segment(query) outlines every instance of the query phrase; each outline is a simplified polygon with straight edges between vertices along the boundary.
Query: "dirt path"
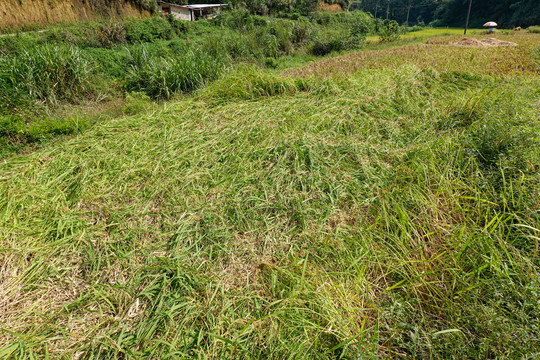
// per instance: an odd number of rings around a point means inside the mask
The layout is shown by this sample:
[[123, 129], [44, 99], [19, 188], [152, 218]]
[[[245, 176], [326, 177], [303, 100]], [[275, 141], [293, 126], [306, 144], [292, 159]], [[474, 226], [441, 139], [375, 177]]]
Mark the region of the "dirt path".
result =
[[42, 30], [32, 31], [24, 32], [20, 32], [5, 34], [0, 34], [0, 37], [16, 36], [20, 34], [40, 33], [42, 33], [50, 30], [47, 29], [44, 29]]

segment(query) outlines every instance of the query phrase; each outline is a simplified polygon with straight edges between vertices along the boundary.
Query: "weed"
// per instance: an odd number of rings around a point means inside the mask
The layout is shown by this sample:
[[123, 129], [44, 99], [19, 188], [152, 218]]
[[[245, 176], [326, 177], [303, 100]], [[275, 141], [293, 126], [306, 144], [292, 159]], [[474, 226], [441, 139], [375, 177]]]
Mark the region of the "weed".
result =
[[207, 82], [216, 78], [223, 64], [219, 58], [212, 57], [200, 51], [190, 50], [176, 58], [170, 57], [160, 57], [148, 53], [146, 47], [141, 47], [140, 49], [132, 51], [130, 55], [131, 67], [126, 77], [124, 86], [127, 91], [143, 92], [152, 98], [157, 99], [170, 99], [175, 92], [190, 92], [202, 86]]
[[91, 81], [93, 69], [89, 62], [84, 59], [78, 49], [71, 47], [63, 47], [47, 45], [32, 49], [25, 49], [18, 55], [0, 58], [0, 97], [4, 112], [16, 112], [18, 107], [35, 102], [51, 104], [56, 104], [60, 101], [75, 101], [88, 94], [92, 93], [92, 85]]

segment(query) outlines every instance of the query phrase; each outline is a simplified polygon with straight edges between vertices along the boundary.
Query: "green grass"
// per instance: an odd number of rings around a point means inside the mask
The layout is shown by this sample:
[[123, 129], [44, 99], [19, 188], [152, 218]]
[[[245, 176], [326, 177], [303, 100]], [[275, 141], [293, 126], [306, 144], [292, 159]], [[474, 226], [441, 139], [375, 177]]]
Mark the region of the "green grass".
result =
[[234, 70], [191, 96], [157, 107], [145, 107], [146, 97], [133, 94], [133, 106], [143, 106], [143, 112], [102, 123], [71, 139], [0, 163], [0, 309], [0, 356], [9, 359], [38, 358], [133, 359], [231, 358], [238, 359], [328, 358], [524, 358], [537, 351], [540, 312], [538, 195], [540, 191], [538, 121], [539, 77], [467, 77], [408, 65], [390, 69], [362, 69], [343, 77], [316, 80], [283, 79], [245, 67]]
[[[464, 29], [462, 28], [427, 28], [419, 31], [409, 32], [400, 36], [401, 40], [426, 40], [433, 37], [443, 36], [450, 35], [463, 35]], [[367, 41], [374, 42], [379, 42], [379, 36], [371, 35], [366, 38]], [[483, 31], [479, 29], [469, 29], [469, 35], [477, 35]]]
[[529, 26], [531, 27], [527, 28], [527, 32], [532, 33], [540, 33], [540, 26]]
[[[119, 29], [114, 23], [90, 25], [0, 40], [0, 90], [4, 114], [0, 114], [0, 249], [0, 359], [165, 359], [404, 358], [507, 359], [526, 358], [538, 352], [540, 327], [540, 197], [540, 155], [538, 35], [497, 35], [520, 44], [517, 48], [475, 49], [444, 46], [460, 37], [461, 29], [428, 29], [405, 35], [399, 42], [368, 45], [363, 52], [323, 60], [307, 54], [312, 34], [292, 23], [250, 16], [247, 24], [226, 25], [203, 22], [193, 24], [187, 34], [158, 19], [130, 23]], [[82, 43], [87, 28], [106, 34], [101, 44]], [[427, 44], [396, 47], [447, 33], [456, 35]], [[328, 35], [343, 29], [343, 24], [328, 28]], [[151, 99], [175, 99], [160, 105]], [[306, 67], [280, 72], [311, 61]], [[328, 13], [321, 21], [338, 19]], [[275, 70], [261, 70], [260, 62]], [[66, 45], [70, 38], [79, 46]]]

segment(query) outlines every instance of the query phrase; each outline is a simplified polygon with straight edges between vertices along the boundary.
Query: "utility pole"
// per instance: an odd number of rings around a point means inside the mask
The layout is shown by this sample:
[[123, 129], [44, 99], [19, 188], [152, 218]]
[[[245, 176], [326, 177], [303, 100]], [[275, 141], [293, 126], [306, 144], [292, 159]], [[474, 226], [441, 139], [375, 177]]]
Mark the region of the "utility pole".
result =
[[407, 13], [405, 27], [405, 32], [407, 32], [408, 27], [408, 23], [409, 17], [411, 6], [411, 1], [413, 0], [409, 0], [408, 6], [407, 9]]
[[468, 27], [470, 15], [472, 3], [472, 0], [470, 0], [469, 3], [467, 15], [466, 22], [465, 26], [464, 35], [466, 35]]

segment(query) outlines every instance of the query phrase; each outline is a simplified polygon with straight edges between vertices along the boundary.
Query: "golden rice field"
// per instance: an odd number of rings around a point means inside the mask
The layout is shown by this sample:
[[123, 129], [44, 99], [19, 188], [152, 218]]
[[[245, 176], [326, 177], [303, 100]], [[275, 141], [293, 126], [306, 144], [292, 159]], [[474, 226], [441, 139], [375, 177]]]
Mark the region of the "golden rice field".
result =
[[[529, 56], [531, 51], [540, 44], [540, 34], [533, 34], [523, 33], [515, 35], [496, 35], [497, 39], [519, 43], [518, 47], [504, 47], [472, 48], [449, 46], [448, 44], [463, 39], [462, 35], [439, 37], [430, 40], [423, 44], [416, 44], [388, 49], [367, 51], [349, 54], [313, 63], [309, 65], [285, 71], [285, 76], [300, 77], [331, 77], [335, 75], [357, 72], [362, 69], [396, 69], [404, 65], [413, 65], [423, 68], [431, 68], [443, 72], [462, 72], [477, 75], [499, 76], [514, 75], [529, 75], [539, 73], [537, 63]], [[489, 37], [486, 35], [476, 35], [470, 37], [479, 39]]]

